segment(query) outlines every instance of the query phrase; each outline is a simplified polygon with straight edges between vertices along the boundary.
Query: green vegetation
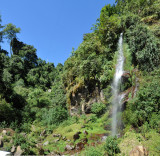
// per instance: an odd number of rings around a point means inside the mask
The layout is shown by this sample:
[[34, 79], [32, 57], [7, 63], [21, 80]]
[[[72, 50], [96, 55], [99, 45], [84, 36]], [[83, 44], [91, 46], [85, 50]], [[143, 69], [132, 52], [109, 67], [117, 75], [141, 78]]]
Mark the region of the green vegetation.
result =
[[106, 140], [106, 142], [104, 146], [104, 149], [108, 152], [106, 153], [110, 156], [120, 153], [120, 150], [118, 146], [117, 138], [115, 137], [109, 136]]
[[102, 115], [104, 113], [105, 109], [106, 106], [102, 103], [93, 103], [92, 105], [91, 112], [97, 115], [98, 116]]
[[[1, 149], [10, 151], [13, 145], [20, 146], [26, 155], [32, 154], [37, 155], [41, 155], [48, 154], [52, 152], [70, 155], [78, 151], [80, 155], [92, 156], [111, 155], [128, 155], [131, 150], [138, 146], [143, 146], [149, 151], [150, 155], [159, 155], [160, 149], [160, 73], [159, 67], [160, 63], [160, 0], [116, 0], [115, 6], [107, 5], [102, 8], [100, 17], [92, 28], [92, 33], [84, 34], [83, 41], [76, 50], [73, 49], [72, 54], [63, 65], [59, 64], [55, 67], [53, 63], [48, 63], [37, 56], [36, 51], [34, 47], [23, 42], [16, 38], [16, 34], [20, 32], [21, 29], [10, 23], [5, 26], [1, 25], [1, 18], [0, 21], [0, 43], [7, 37], [11, 48], [10, 53], [0, 47], [0, 134], [3, 138], [4, 145]], [[120, 132], [121, 138], [111, 137], [111, 102], [112, 98], [111, 91], [111, 83], [113, 79], [116, 64], [117, 50], [117, 43], [121, 32], [123, 32], [123, 45], [125, 60], [124, 70], [126, 71], [123, 82], [122, 90], [126, 95], [124, 100], [122, 116], [122, 128]], [[73, 150], [66, 150], [66, 145], [74, 146]], [[80, 135], [75, 140], [73, 137], [78, 131]], [[105, 142], [102, 141], [102, 136], [108, 136]], [[3, 136], [3, 128], [7, 130], [7, 134]], [[78, 149], [78, 142], [84, 148]]]

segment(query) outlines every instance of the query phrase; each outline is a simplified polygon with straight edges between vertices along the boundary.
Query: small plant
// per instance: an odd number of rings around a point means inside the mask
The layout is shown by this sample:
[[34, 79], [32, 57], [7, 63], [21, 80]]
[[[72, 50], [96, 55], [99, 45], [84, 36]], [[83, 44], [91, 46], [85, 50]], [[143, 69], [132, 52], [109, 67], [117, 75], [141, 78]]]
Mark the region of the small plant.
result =
[[98, 117], [94, 114], [92, 114], [88, 120], [88, 121], [95, 122], [96, 122], [97, 118]]
[[120, 153], [120, 148], [119, 150], [118, 144], [117, 137], [109, 136], [106, 140], [106, 142], [104, 146], [105, 151], [106, 151], [109, 156], [114, 156], [116, 154]]
[[70, 128], [66, 131], [68, 132], [72, 132], [73, 130], [74, 129]]
[[87, 118], [88, 117], [84, 114], [82, 114], [81, 117], [81, 119], [86, 120]]
[[4, 143], [5, 142], [9, 142], [11, 140], [5, 135], [3, 138]]
[[9, 136], [11, 135], [11, 132], [9, 131], [7, 131], [6, 135]]
[[3, 128], [9, 127], [8, 126], [6, 121], [2, 121], [4, 122], [0, 122], [0, 127]]

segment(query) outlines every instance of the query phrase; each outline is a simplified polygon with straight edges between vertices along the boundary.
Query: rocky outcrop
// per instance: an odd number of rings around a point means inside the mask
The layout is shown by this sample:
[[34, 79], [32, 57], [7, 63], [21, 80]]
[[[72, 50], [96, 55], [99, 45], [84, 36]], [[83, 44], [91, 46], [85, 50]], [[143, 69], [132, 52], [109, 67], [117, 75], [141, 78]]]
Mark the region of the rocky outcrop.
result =
[[129, 156], [148, 156], [149, 154], [147, 150], [144, 146], [139, 146], [135, 147], [131, 152], [130, 150]]
[[83, 132], [84, 135], [88, 135], [88, 133], [85, 129]]
[[103, 102], [105, 101], [105, 97], [103, 91], [101, 90], [97, 87], [93, 88], [86, 87], [79, 89], [76, 93], [72, 93], [70, 97], [71, 102], [71, 106], [70, 109], [71, 115], [75, 115], [79, 113], [80, 111], [83, 115], [83, 113], [89, 114], [91, 111], [91, 107], [93, 103], [98, 102]]
[[132, 85], [129, 79], [132, 77], [129, 71], [124, 71], [121, 77], [121, 83], [122, 81], [120, 89], [121, 93], [122, 92], [126, 90], [132, 86]]
[[51, 136], [56, 137], [62, 138], [60, 137], [62, 137], [61, 134], [54, 134]]
[[11, 149], [11, 153], [14, 153], [16, 149], [17, 148], [13, 145]]
[[78, 150], [82, 150], [84, 148], [85, 144], [81, 142], [80, 142], [76, 144], [75, 149]]
[[75, 149], [75, 147], [71, 145], [66, 145], [65, 150], [68, 151]]
[[43, 145], [43, 146], [47, 146], [49, 143], [49, 141], [46, 141]]
[[9, 136], [13, 136], [15, 132], [15, 131], [10, 128], [2, 128], [4, 129], [0, 129], [0, 133], [2, 133], [2, 136], [8, 135]]
[[17, 146], [16, 152], [15, 152], [14, 156], [21, 156], [23, 152], [21, 148], [21, 146]]

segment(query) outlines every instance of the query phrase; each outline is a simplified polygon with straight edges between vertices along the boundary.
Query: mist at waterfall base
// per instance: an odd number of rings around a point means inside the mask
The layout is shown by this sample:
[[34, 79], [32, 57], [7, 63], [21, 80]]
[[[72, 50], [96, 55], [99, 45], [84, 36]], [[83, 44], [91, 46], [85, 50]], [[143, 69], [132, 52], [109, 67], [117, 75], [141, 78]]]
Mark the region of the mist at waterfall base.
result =
[[113, 96], [112, 103], [112, 136], [114, 136], [118, 134], [118, 128], [121, 123], [121, 117], [117, 115], [121, 112], [122, 102], [122, 100], [124, 96], [123, 94], [120, 94], [121, 76], [122, 78], [123, 70], [124, 59], [123, 50], [123, 35], [121, 32], [118, 44], [118, 52], [116, 68], [114, 77], [112, 85], [112, 98]]

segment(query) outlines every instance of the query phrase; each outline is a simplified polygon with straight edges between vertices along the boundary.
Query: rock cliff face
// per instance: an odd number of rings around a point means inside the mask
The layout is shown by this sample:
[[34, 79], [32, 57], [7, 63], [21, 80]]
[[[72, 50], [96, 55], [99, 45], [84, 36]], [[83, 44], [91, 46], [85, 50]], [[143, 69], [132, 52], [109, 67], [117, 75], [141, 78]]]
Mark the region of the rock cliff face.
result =
[[[105, 97], [102, 89], [99, 88], [101, 87], [88, 87], [86, 86], [79, 89], [78, 89], [76, 93], [72, 93], [70, 96], [71, 105], [70, 106], [70, 114], [72, 115], [83, 114], [87, 114], [91, 113], [91, 107], [93, 103], [101, 103], [99, 102], [105, 103]], [[125, 107], [125, 103], [129, 100], [129, 94], [131, 94], [131, 98], [132, 98], [136, 95], [137, 89], [139, 86], [139, 80], [137, 74], [138, 71], [139, 70], [135, 69], [131, 72], [127, 71], [124, 71], [124, 72], [121, 79], [122, 83], [122, 86], [120, 86], [120, 90], [121, 94], [124, 94], [123, 106]], [[134, 78], [134, 79], [132, 78], [133, 76]]]
[[70, 100], [71, 98], [71, 115], [73, 115], [81, 113], [86, 113], [86, 114], [90, 113], [91, 109], [91, 105], [96, 102], [104, 102], [105, 100], [105, 98], [102, 90], [97, 87], [96, 87], [92, 90], [90, 90], [86, 87], [85, 87], [81, 89], [76, 93], [71, 95]]
[[[123, 75], [122, 76], [122, 82], [123, 86], [121, 91], [122, 93], [123, 95], [124, 93], [123, 105], [123, 109], [125, 109], [125, 106], [128, 101], [132, 98], [134, 98], [138, 89], [139, 85], [139, 79], [137, 75], [138, 71], [137, 69], [134, 69], [131, 73], [127, 71], [124, 71]], [[134, 79], [132, 78], [133, 76], [134, 78]]]

